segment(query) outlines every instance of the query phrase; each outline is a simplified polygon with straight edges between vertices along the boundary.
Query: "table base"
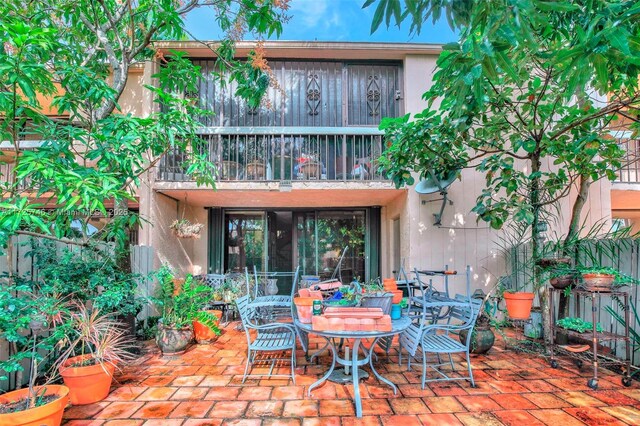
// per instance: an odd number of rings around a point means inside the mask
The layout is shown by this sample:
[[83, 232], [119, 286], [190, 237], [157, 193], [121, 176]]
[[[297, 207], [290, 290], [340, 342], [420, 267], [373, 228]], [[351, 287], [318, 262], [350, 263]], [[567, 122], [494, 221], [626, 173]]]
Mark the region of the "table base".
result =
[[[353, 383], [353, 377], [350, 372], [349, 374], [345, 373], [344, 369], [342, 367], [341, 369], [335, 370], [328, 376], [327, 380], [336, 383], [340, 384]], [[358, 377], [360, 380], [369, 378], [369, 373], [362, 369], [358, 369]]]

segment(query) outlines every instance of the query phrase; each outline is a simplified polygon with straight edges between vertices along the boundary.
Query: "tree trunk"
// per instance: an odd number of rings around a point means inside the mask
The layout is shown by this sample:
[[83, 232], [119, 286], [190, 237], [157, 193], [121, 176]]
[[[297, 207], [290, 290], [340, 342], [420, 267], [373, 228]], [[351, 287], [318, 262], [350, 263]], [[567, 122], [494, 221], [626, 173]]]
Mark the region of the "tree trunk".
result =
[[[592, 182], [587, 176], [580, 176], [579, 181], [579, 189], [577, 197], [572, 208], [572, 213], [567, 234], [562, 245], [563, 249], [563, 256], [574, 257], [575, 253], [572, 249], [572, 241], [578, 237], [580, 228], [581, 212], [588, 198], [590, 186]], [[569, 298], [565, 296], [564, 292], [561, 292], [559, 297], [558, 314], [558, 319], [566, 318], [569, 314]], [[556, 340], [556, 344], [568, 344], [568, 338], [565, 333], [557, 333]]]
[[[543, 328], [543, 333], [545, 337], [545, 346], [548, 346], [548, 339], [551, 334], [551, 319], [549, 313], [548, 296], [548, 292], [541, 280], [541, 272], [538, 263], [540, 256], [540, 233], [539, 226], [540, 222], [541, 204], [539, 190], [540, 192], [540, 178], [534, 178], [531, 183], [531, 194], [530, 199], [533, 211], [533, 218], [531, 235], [532, 237], [532, 257], [533, 279], [533, 291], [538, 295], [542, 312]], [[536, 152], [531, 156], [532, 170], [532, 174], [537, 172], [541, 169], [540, 153]]]

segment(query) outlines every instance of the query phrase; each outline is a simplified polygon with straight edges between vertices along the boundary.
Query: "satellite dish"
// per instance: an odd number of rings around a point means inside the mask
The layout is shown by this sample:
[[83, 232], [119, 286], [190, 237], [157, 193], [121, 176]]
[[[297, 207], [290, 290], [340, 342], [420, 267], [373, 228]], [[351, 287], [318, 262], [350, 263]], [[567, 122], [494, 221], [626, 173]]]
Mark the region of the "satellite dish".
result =
[[457, 177], [459, 170], [451, 170], [444, 174], [444, 178], [438, 178], [432, 168], [429, 172], [429, 177], [423, 179], [416, 185], [415, 190], [420, 194], [425, 194], [440, 193], [442, 196], [441, 200], [442, 202], [439, 212], [434, 214], [434, 226], [440, 226], [443, 214], [447, 201], [448, 201], [452, 204], [448, 199], [447, 193], [447, 189]]
[[415, 187], [415, 191], [420, 194], [430, 194], [444, 191], [447, 187], [451, 185], [456, 178], [457, 178], [458, 170], [451, 170], [445, 174], [444, 178], [438, 179], [433, 171], [429, 171], [430, 176], [426, 178], [421, 180]]

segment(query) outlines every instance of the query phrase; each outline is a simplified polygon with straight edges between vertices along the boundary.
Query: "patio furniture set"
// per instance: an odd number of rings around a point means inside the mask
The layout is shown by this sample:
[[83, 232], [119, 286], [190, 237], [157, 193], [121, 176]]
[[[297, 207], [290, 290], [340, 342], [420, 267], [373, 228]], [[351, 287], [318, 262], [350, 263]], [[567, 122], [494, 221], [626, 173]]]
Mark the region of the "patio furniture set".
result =
[[[308, 388], [308, 394], [327, 380], [353, 383], [353, 397], [358, 418], [362, 416], [362, 404], [358, 383], [364, 372], [360, 367], [368, 365], [374, 376], [397, 392], [396, 385], [378, 373], [375, 366], [382, 358], [373, 350], [379, 346], [388, 352], [396, 343], [401, 355], [404, 350], [408, 353], [407, 369], [411, 369], [411, 360], [422, 350], [422, 388], [428, 381], [467, 380], [475, 387], [469, 356], [471, 333], [467, 333], [466, 339], [459, 339], [458, 332], [473, 329], [480, 307], [480, 301], [474, 301], [469, 295], [469, 269], [467, 269], [466, 295], [449, 296], [449, 279], [458, 273], [454, 271], [415, 271], [411, 280], [402, 269], [395, 279], [386, 279], [384, 289], [374, 295], [359, 292], [353, 285], [348, 287], [337, 281], [319, 284], [312, 280], [299, 281], [299, 271], [287, 272], [258, 272], [255, 268], [252, 274], [246, 271], [247, 294], [234, 301], [247, 337], [248, 353], [242, 383], [250, 376], [282, 377], [281, 371], [273, 371], [285, 363], [290, 363], [290, 376], [295, 384], [296, 348], [299, 343], [309, 360], [313, 360], [327, 349], [331, 355], [331, 363], [325, 374]], [[406, 294], [406, 307], [392, 320], [390, 316], [392, 289], [399, 286]], [[467, 365], [467, 375], [461, 375], [455, 370], [452, 353], [465, 353]], [[309, 354], [309, 336], [312, 334], [323, 338], [327, 343], [315, 353]], [[278, 283], [291, 283], [291, 293], [286, 295], [277, 294]], [[268, 364], [271, 368], [261, 369], [260, 374], [251, 374], [255, 364]], [[433, 281], [437, 278], [444, 280], [444, 290], [437, 291]], [[438, 375], [434, 378], [426, 377], [428, 368]], [[302, 282], [313, 285], [308, 288], [302, 288]], [[379, 303], [386, 297], [389, 303]], [[428, 354], [434, 355], [434, 359], [428, 359]], [[335, 294], [341, 292], [342, 300]], [[368, 303], [362, 303], [369, 296]]]

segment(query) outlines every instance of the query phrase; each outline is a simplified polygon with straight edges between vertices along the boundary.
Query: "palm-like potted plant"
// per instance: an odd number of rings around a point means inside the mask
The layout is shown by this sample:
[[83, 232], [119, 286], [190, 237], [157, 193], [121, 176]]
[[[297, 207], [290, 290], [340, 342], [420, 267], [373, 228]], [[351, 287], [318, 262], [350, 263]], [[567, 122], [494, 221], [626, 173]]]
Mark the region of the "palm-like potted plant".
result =
[[99, 309], [91, 309], [85, 304], [76, 302], [71, 304], [68, 320], [64, 326], [65, 338], [59, 343], [65, 348], [54, 364], [59, 371], [66, 385], [70, 390], [69, 396], [73, 405], [81, 405], [94, 403], [102, 400], [108, 395], [115, 370], [134, 358], [132, 351], [134, 345], [134, 341], [122, 323], [111, 313], [103, 314]]
[[[69, 390], [66, 386], [49, 384], [57, 377], [53, 376], [40, 378], [40, 385], [36, 385], [40, 370], [40, 364], [52, 349], [56, 340], [62, 336], [59, 327], [59, 319], [64, 309], [63, 303], [57, 296], [41, 292], [31, 284], [16, 281], [15, 277], [9, 283], [0, 287], [0, 338], [9, 342], [14, 348], [14, 352], [8, 359], [0, 361], [0, 370], [6, 374], [19, 373], [18, 383], [23, 382], [20, 378], [24, 368], [22, 361], [29, 360], [30, 368], [28, 387], [0, 395], [0, 425], [42, 425], [55, 426], [60, 425], [64, 410], [69, 400]], [[0, 376], [0, 380], [9, 378], [6, 376]]]
[[183, 353], [193, 338], [193, 321], [197, 321], [219, 334], [217, 323], [218, 318], [209, 311], [202, 310], [211, 302], [214, 293], [210, 287], [194, 279], [192, 275], [188, 275], [177, 289], [173, 275], [167, 267], [162, 267], [158, 273], [158, 277], [160, 284], [158, 294], [153, 300], [160, 309], [160, 319], [158, 323], [158, 332], [156, 336], [156, 342], [164, 355], [173, 355]]

